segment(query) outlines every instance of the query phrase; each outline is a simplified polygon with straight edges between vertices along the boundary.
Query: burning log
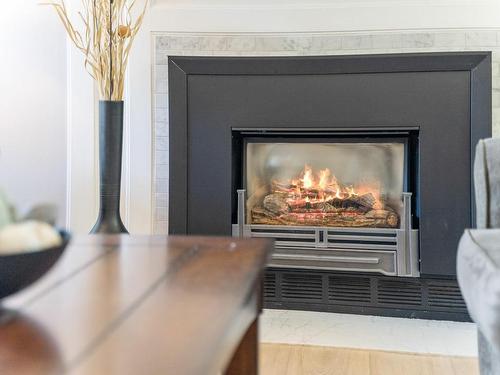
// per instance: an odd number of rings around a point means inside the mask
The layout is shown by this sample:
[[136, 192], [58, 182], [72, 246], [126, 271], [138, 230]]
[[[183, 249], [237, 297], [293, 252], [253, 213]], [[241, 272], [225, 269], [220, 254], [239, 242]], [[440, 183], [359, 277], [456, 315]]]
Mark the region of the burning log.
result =
[[399, 216], [389, 207], [385, 207], [376, 197], [381, 191], [375, 188], [364, 194], [358, 195], [353, 187], [341, 185], [328, 169], [322, 170], [316, 178], [311, 168], [306, 166], [301, 178], [284, 181], [271, 181], [271, 193], [264, 196], [260, 204], [252, 205], [249, 214], [251, 223], [256, 224], [279, 225], [303, 225], [341, 227], [386, 227], [395, 228], [399, 223]]
[[277, 225], [291, 225], [298, 226], [302, 225], [340, 227], [362, 227], [385, 228], [396, 228], [399, 223], [399, 218], [395, 212], [384, 210], [373, 210], [365, 214], [354, 211], [342, 210], [335, 212], [324, 212], [320, 210], [294, 212], [290, 212], [279, 215], [274, 214], [262, 207], [256, 207], [251, 211], [252, 224]]
[[320, 198], [316, 195], [304, 195], [299, 198], [294, 198], [296, 196], [279, 193], [274, 193], [266, 196], [263, 201], [263, 206], [271, 212], [282, 213], [299, 209], [314, 209], [319, 208], [328, 211], [337, 208], [344, 208], [353, 207], [363, 212], [367, 212], [375, 208], [377, 201], [371, 193], [368, 193], [361, 196], [351, 196], [344, 199], [335, 197], [324, 198]]
[[295, 192], [297, 189], [297, 185], [292, 184], [282, 183], [278, 181], [273, 181], [271, 185], [271, 188], [273, 192], [278, 193], [285, 193], [287, 194]]
[[360, 196], [356, 195], [350, 196], [344, 199], [338, 198], [334, 198], [331, 204], [335, 207], [343, 208], [347, 208], [351, 207], [356, 209], [364, 213], [365, 213], [375, 208], [377, 201], [375, 197], [374, 197], [372, 193], [368, 193]]
[[398, 226], [399, 222], [399, 220], [398, 216], [395, 212], [387, 210], [383, 210], [379, 209], [380, 210], [373, 210], [368, 212], [365, 216], [370, 219], [373, 219], [381, 223], [382, 225], [393, 228]]
[[256, 207], [252, 209], [251, 216], [253, 224], [276, 225], [293, 225], [297, 226], [304, 225], [308, 225], [336, 227], [362, 227], [385, 228], [396, 228], [400, 222], [397, 214], [391, 211], [383, 210], [373, 210], [365, 214], [356, 211], [342, 210], [338, 210], [335, 212], [326, 212], [319, 210], [303, 210], [296, 212], [289, 212], [277, 215], [262, 207]]
[[252, 224], [279, 225], [292, 225], [283, 220], [278, 216], [267, 210], [262, 207], [254, 207], [251, 212]]
[[376, 198], [374, 197], [372, 193], [368, 193], [360, 196], [355, 196], [349, 197], [349, 200], [353, 201], [353, 202], [362, 207], [365, 207], [369, 209], [373, 208], [377, 202]]
[[290, 208], [286, 201], [284, 196], [280, 194], [272, 194], [268, 195], [264, 198], [263, 203], [264, 208], [273, 213], [277, 214], [281, 214], [286, 213], [290, 211]]
[[371, 192], [360, 196], [353, 195], [346, 198], [342, 198], [334, 197], [330, 199], [325, 200], [324, 202], [334, 207], [339, 208], [347, 208], [351, 207], [359, 210], [364, 213], [369, 211], [375, 208], [377, 201]]

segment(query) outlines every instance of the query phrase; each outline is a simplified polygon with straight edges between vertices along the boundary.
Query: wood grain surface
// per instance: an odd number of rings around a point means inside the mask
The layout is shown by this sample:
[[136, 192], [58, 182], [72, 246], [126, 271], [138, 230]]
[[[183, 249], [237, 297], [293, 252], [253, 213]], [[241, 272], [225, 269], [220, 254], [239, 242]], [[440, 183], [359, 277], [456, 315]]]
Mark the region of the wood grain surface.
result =
[[327, 347], [279, 344], [260, 344], [260, 363], [261, 375], [479, 375], [479, 371], [477, 358], [430, 355], [354, 349]]
[[260, 290], [261, 274], [273, 244], [264, 240], [236, 240], [231, 238], [130, 236], [88, 236], [74, 239], [59, 262], [40, 282], [25, 291], [3, 301], [0, 328], [0, 374], [54, 374], [58, 373], [89, 374], [214, 374], [224, 370], [230, 362], [238, 346], [260, 314]]

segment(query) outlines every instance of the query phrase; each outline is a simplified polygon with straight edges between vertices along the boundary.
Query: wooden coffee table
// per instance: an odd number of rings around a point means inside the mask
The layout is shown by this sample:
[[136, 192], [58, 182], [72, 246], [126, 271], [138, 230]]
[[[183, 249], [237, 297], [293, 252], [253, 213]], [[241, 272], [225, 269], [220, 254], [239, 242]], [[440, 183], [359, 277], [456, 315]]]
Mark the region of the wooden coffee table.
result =
[[272, 242], [257, 239], [237, 240], [231, 238], [130, 236], [87, 236], [74, 239], [57, 265], [36, 285], [3, 301], [0, 329], [0, 374], [155, 374], [189, 375], [194, 374], [257, 374], [257, 324], [261, 306], [261, 286], [263, 270], [273, 246]]

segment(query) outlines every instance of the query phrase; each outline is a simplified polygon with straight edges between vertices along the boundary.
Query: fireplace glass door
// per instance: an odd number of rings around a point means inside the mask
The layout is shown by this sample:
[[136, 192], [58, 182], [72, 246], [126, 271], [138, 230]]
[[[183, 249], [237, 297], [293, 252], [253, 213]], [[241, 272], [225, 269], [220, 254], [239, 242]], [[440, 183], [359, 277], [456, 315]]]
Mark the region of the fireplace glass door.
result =
[[246, 141], [244, 181], [247, 193], [246, 208], [246, 224], [364, 228], [399, 228], [403, 211], [402, 194], [405, 188], [405, 165], [406, 141], [378, 141], [368, 142], [364, 140], [359, 142], [334, 140], [330, 142], [312, 142], [252, 141]]

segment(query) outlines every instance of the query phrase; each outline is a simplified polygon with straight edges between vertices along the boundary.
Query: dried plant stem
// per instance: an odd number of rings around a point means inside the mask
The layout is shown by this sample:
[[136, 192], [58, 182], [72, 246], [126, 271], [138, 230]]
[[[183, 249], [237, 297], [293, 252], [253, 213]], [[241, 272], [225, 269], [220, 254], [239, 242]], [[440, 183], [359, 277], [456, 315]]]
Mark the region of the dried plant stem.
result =
[[84, 67], [98, 84], [100, 99], [105, 100], [122, 100], [124, 92], [124, 83], [126, 68], [131, 48], [135, 37], [138, 32], [143, 21], [148, 2], [146, 0], [142, 10], [134, 21], [132, 15], [134, 6], [137, 0], [82, 0], [82, 11], [78, 12], [82, 24], [81, 31], [76, 27], [74, 22], [70, 19], [64, 0], [54, 0], [42, 4], [53, 6], [74, 45], [83, 53], [85, 58]]

